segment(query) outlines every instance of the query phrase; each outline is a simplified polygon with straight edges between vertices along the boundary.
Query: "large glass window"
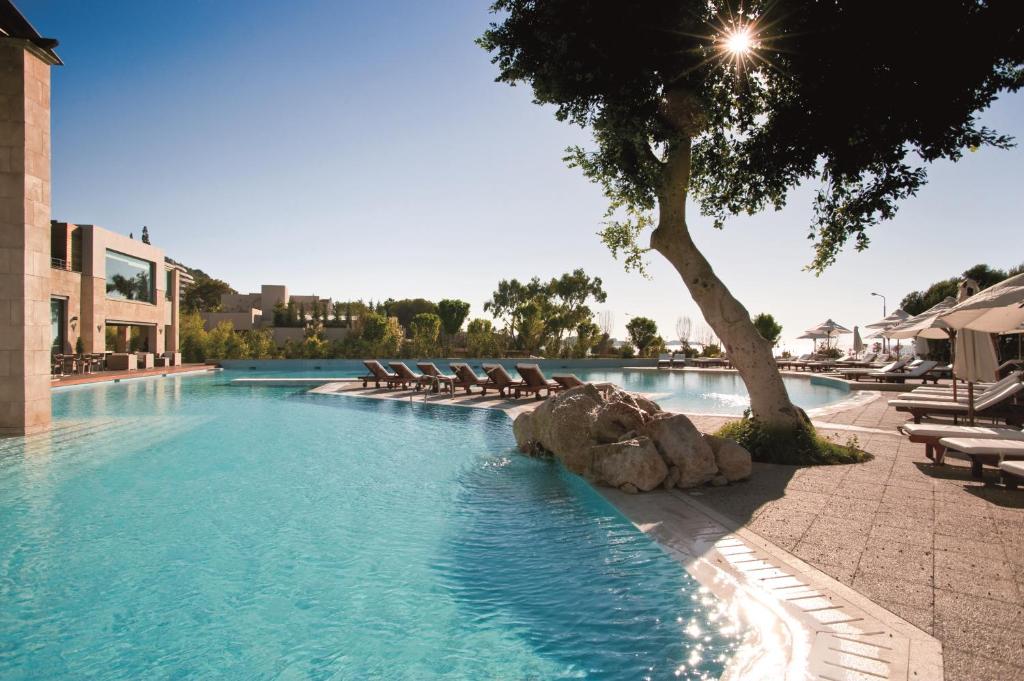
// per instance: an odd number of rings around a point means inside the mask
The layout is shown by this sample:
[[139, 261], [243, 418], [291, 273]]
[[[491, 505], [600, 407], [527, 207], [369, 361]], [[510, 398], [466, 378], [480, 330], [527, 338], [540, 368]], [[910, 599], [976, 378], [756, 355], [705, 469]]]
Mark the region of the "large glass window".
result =
[[51, 298], [50, 304], [51, 308], [51, 329], [52, 347], [51, 351], [54, 353], [63, 353], [65, 348], [65, 319], [66, 301], [58, 298]]
[[155, 302], [154, 297], [154, 277], [155, 267], [154, 263], [110, 250], [106, 251], [106, 294], [108, 298], [142, 301], [151, 303]]

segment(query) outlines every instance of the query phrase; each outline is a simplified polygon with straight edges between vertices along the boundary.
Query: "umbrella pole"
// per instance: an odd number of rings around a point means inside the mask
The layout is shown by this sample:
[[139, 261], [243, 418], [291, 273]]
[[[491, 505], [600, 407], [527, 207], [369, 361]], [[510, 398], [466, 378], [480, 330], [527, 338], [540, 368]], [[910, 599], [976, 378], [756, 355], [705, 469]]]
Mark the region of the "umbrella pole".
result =
[[[948, 332], [950, 339], [950, 357], [951, 361], [950, 363], [951, 367], [955, 366], [955, 332]], [[954, 370], [951, 369], [951, 373], [953, 388], [953, 398], [955, 402], [957, 398], [957, 385], [958, 381]]]
[[974, 386], [973, 382], [968, 382], [968, 414], [969, 426], [975, 426], [974, 401]]

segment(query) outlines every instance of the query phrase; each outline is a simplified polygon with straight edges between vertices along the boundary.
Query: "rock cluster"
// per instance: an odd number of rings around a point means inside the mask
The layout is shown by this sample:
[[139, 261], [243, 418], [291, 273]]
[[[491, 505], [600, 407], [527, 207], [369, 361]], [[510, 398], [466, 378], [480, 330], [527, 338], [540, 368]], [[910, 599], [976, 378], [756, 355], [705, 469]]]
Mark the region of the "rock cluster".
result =
[[736, 442], [700, 433], [685, 415], [665, 412], [655, 403], [643, 397], [615, 388], [603, 393], [588, 383], [547, 398], [534, 412], [520, 414], [514, 421], [513, 429], [519, 451], [533, 455], [550, 454], [559, 459], [567, 469], [596, 483], [618, 488], [626, 492], [648, 491], [658, 488], [686, 488], [710, 483], [719, 485], [749, 477], [751, 470], [751, 455]]

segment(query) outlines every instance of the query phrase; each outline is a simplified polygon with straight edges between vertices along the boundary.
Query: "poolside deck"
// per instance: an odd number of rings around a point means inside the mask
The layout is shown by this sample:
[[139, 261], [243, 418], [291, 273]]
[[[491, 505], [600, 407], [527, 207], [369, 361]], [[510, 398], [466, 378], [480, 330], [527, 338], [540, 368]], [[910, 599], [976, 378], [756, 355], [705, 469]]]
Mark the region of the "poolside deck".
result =
[[147, 377], [163, 376], [172, 374], [187, 373], [214, 369], [214, 367], [203, 364], [184, 364], [179, 366], [163, 367], [125, 371], [103, 371], [84, 374], [77, 374], [64, 376], [51, 380], [51, 387], [57, 387], [133, 379]]

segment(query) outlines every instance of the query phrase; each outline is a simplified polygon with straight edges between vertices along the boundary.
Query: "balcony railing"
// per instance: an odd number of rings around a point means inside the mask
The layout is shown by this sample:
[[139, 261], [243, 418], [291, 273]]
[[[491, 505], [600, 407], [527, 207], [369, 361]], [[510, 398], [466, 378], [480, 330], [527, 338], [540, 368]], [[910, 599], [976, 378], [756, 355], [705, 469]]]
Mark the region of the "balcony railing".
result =
[[51, 257], [51, 263], [50, 261], [51, 268], [60, 270], [69, 271], [81, 271], [76, 269], [75, 269], [71, 263], [64, 259], [55, 257]]

